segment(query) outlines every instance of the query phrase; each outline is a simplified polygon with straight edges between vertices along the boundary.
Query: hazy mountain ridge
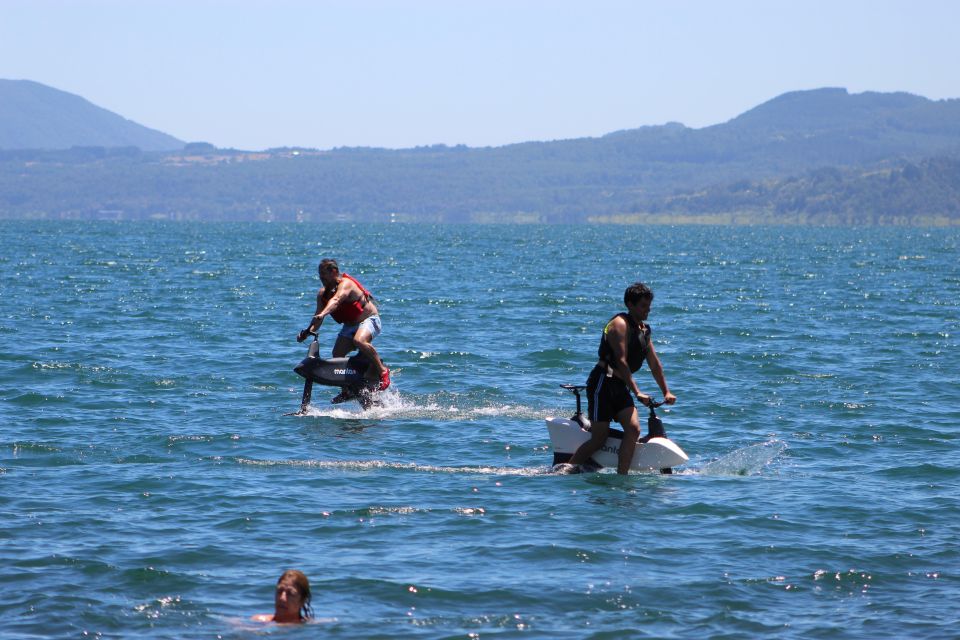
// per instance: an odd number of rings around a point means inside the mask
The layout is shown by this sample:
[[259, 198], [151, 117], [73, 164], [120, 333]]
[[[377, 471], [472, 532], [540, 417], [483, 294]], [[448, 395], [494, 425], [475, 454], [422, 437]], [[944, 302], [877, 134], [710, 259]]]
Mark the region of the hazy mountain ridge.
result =
[[[650, 214], [673, 220], [714, 215], [740, 206], [748, 218], [879, 223], [937, 219], [960, 220], [952, 159], [960, 156], [960, 100], [932, 100], [903, 93], [849, 94], [845, 89], [820, 89], [783, 94], [725, 123], [694, 130], [677, 123], [614, 132], [601, 137], [478, 148], [438, 145], [408, 149], [342, 148], [330, 150], [288, 149], [248, 152], [194, 144], [175, 152], [145, 152], [135, 148], [75, 148], [68, 151], [0, 151], [0, 217], [87, 217], [223, 219], [488, 221], [493, 220], [530, 220], [568, 222]], [[879, 180], [862, 176], [899, 175], [904, 171], [923, 180]], [[880, 218], [869, 208], [881, 205], [887, 210]], [[834, 176], [829, 180], [807, 178], [819, 174]], [[936, 195], [925, 198], [919, 185]], [[895, 202], [903, 211], [887, 211]], [[823, 189], [838, 190], [834, 198]]]
[[179, 149], [184, 143], [164, 133], [145, 127], [95, 105], [81, 97], [28, 80], [0, 80], [0, 149], [68, 149], [75, 146], [91, 146], [114, 147], [134, 146], [149, 151], [161, 151]]

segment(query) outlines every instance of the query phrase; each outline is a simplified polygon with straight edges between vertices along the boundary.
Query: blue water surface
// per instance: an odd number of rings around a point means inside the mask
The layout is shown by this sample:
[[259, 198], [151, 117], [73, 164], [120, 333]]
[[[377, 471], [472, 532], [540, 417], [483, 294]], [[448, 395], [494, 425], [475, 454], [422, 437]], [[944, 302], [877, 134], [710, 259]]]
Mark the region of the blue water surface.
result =
[[[960, 419], [960, 274], [957, 230], [735, 227], [319, 225], [4, 221], [0, 234], [0, 637], [246, 638], [281, 632], [285, 637], [386, 638], [956, 637], [960, 617], [960, 465], [957, 454]], [[574, 400], [558, 385], [583, 382], [593, 363], [601, 326], [622, 307], [623, 289], [634, 280], [645, 280], [657, 293], [649, 323], [677, 405], [661, 413], [668, 433], [691, 457], [674, 475], [553, 474], [544, 417], [571, 414]], [[319, 258], [332, 256], [376, 294], [385, 329], [375, 343], [395, 378], [380, 407], [328, 404], [335, 390], [316, 386], [309, 414], [296, 417], [303, 383], [291, 370], [306, 352], [294, 339], [313, 311]], [[315, 621], [295, 628], [252, 623], [252, 614], [272, 612], [273, 584], [285, 568], [301, 568], [312, 582]], [[640, 388], [659, 396], [651, 376], [641, 371]], [[323, 349], [332, 347], [335, 327], [322, 328]]]

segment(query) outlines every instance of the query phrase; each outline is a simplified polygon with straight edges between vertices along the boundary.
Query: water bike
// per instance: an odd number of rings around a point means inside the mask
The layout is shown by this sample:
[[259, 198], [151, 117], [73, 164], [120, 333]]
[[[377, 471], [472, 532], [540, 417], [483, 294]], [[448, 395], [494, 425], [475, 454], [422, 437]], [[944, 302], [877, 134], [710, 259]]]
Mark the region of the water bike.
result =
[[334, 400], [338, 403], [356, 399], [364, 410], [377, 403], [376, 392], [377, 384], [367, 379], [365, 373], [371, 364], [369, 359], [361, 353], [350, 357], [320, 358], [318, 336], [317, 332], [310, 332], [314, 339], [309, 346], [307, 356], [293, 370], [305, 380], [300, 410], [290, 415], [302, 415], [306, 413], [310, 403], [314, 383], [341, 388], [342, 392]]
[[[681, 448], [667, 437], [661, 421], [654, 410], [664, 402], [651, 402], [649, 406], [648, 434], [638, 441], [630, 467], [630, 471], [658, 471], [662, 473], [672, 473], [672, 467], [680, 465], [687, 461], [688, 457]], [[580, 385], [560, 385], [576, 395], [576, 412], [570, 419], [550, 417], [545, 418], [554, 452], [553, 465], [567, 464], [581, 444], [590, 440], [590, 423], [582, 413], [580, 393], [587, 387]], [[611, 427], [606, 441], [580, 469], [587, 471], [596, 471], [603, 467], [617, 467], [619, 450], [624, 434], [622, 430]]]

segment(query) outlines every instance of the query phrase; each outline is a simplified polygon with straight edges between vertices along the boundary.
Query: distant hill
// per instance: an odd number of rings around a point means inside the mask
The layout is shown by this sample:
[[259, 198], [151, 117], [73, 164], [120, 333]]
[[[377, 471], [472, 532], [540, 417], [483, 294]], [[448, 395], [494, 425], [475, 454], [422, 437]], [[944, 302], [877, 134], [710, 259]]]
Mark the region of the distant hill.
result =
[[179, 150], [185, 143], [164, 133], [145, 127], [92, 104], [79, 96], [58, 90], [33, 81], [0, 79], [0, 149], [68, 149], [75, 146], [134, 147], [149, 151]]
[[611, 133], [603, 139], [609, 151], [614, 141], [616, 151], [646, 162], [688, 163], [718, 167], [743, 167], [752, 175], [780, 175], [826, 165], [862, 165], [896, 157], [918, 158], [960, 152], [960, 99], [936, 101], [905, 93], [874, 93], [850, 94], [841, 87], [786, 93], [756, 107], [725, 123], [698, 129], [690, 129], [677, 124]]
[[868, 224], [940, 222], [960, 223], [960, 192], [952, 185], [958, 174], [954, 162], [960, 158], [960, 100], [933, 100], [902, 93], [849, 93], [843, 89], [821, 89], [783, 94], [725, 123], [695, 130], [676, 123], [615, 132], [598, 138], [522, 143], [493, 148], [433, 146], [398, 150], [367, 148], [287, 149], [247, 152], [194, 144], [175, 152], [142, 152], [135, 149], [75, 148], [68, 151], [0, 151], [0, 217], [92, 217], [244, 220], [249, 219], [295, 220], [518, 221], [569, 222], [640, 219], [653, 213], [659, 221], [703, 220], [739, 212], [747, 220]]

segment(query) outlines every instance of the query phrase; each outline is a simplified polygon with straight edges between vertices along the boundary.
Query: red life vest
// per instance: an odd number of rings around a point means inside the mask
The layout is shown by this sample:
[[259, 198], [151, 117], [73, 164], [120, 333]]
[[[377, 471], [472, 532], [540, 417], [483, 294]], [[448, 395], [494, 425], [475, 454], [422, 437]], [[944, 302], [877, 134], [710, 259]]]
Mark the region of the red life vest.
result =
[[362, 315], [367, 302], [372, 296], [372, 295], [361, 283], [346, 273], [342, 273], [342, 277], [350, 280], [362, 291], [363, 296], [355, 301], [341, 303], [330, 315], [336, 322], [341, 323], [353, 324], [359, 321]]

